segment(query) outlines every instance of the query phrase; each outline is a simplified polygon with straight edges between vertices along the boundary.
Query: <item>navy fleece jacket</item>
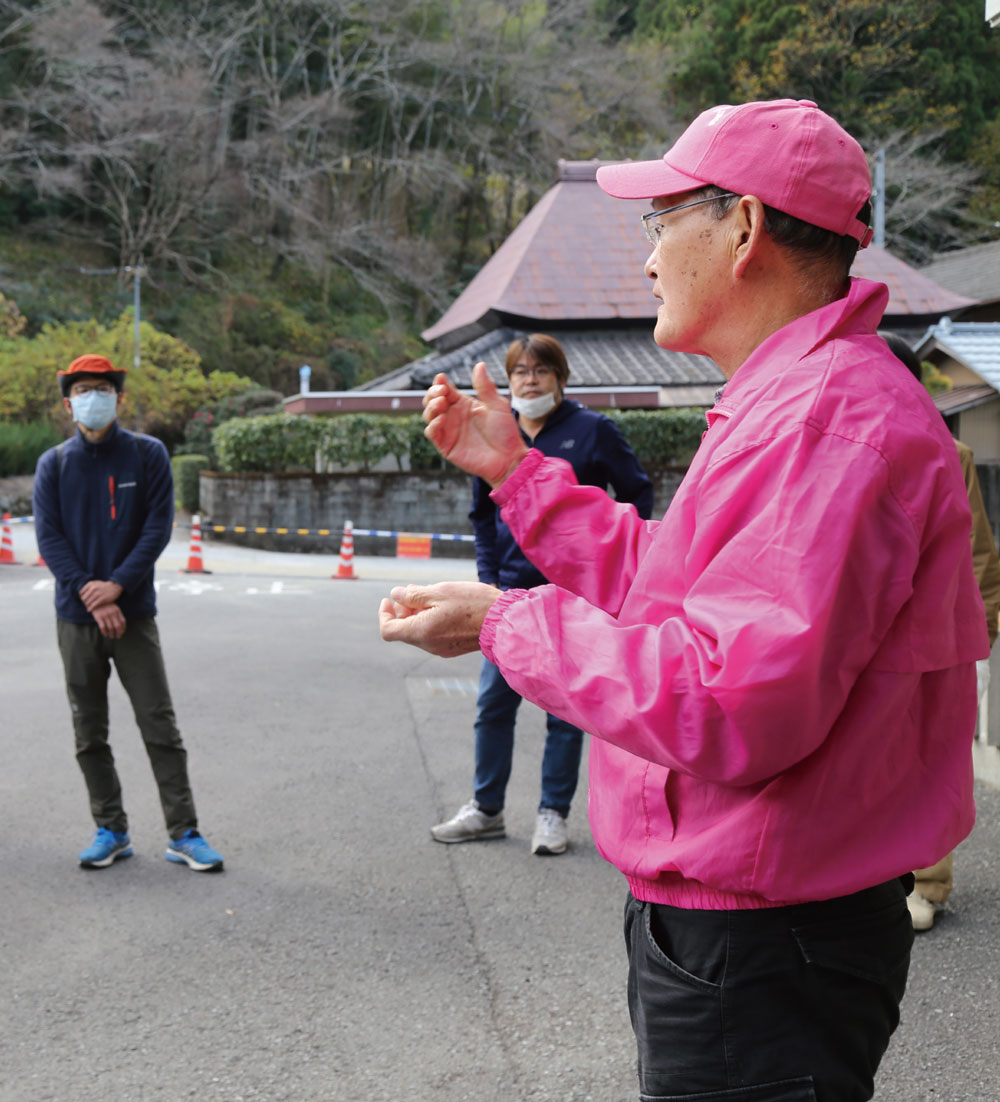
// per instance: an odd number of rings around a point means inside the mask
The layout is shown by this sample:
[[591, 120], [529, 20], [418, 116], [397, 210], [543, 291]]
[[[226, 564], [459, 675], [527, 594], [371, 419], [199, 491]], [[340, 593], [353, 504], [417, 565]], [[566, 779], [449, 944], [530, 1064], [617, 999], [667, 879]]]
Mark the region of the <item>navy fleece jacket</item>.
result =
[[[572, 399], [563, 399], [547, 419], [533, 442], [522, 432], [526, 444], [549, 456], [566, 459], [572, 466], [579, 484], [613, 488], [618, 501], [633, 503], [641, 519], [650, 519], [653, 506], [653, 486], [614, 421]], [[472, 509], [469, 516], [474, 528], [478, 578], [481, 582], [496, 585], [502, 589], [535, 587], [546, 583], [545, 577], [524, 555], [489, 495], [491, 486], [477, 477], [473, 484]]]
[[167, 452], [160, 440], [121, 429], [115, 421], [106, 437], [96, 444], [89, 443], [79, 431], [60, 448], [49, 449], [38, 460], [34, 484], [35, 531], [40, 552], [56, 579], [56, 617], [75, 623], [95, 622], [78, 597], [80, 588], [91, 580], [114, 581], [124, 589], [117, 603], [126, 619], [155, 616], [154, 564], [170, 539], [173, 520], [173, 481]]

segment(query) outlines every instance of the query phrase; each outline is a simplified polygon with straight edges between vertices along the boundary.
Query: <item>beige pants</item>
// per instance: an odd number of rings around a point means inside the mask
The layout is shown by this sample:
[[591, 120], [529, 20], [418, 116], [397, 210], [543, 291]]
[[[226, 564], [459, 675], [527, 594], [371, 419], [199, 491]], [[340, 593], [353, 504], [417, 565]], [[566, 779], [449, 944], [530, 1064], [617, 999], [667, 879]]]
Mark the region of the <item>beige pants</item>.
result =
[[953, 871], [954, 859], [953, 854], [949, 854], [930, 868], [916, 870], [915, 875], [916, 880], [915, 891], [921, 896], [929, 901], [937, 903], [944, 903], [950, 894], [953, 884]]

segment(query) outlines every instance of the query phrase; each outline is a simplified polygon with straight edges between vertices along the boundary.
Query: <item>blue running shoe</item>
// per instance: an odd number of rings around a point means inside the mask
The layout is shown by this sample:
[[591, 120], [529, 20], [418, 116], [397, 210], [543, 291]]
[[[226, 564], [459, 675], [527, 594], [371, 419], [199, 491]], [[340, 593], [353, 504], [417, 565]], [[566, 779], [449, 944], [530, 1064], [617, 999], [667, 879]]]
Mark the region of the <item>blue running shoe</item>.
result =
[[170, 841], [166, 851], [166, 860], [177, 863], [185, 863], [192, 869], [197, 871], [214, 872], [223, 870], [223, 856], [212, 848], [197, 830], [189, 830], [179, 839]]
[[90, 845], [79, 854], [79, 864], [85, 868], [102, 868], [110, 866], [116, 859], [132, 856], [133, 850], [127, 833], [115, 832], [103, 827], [98, 827]]

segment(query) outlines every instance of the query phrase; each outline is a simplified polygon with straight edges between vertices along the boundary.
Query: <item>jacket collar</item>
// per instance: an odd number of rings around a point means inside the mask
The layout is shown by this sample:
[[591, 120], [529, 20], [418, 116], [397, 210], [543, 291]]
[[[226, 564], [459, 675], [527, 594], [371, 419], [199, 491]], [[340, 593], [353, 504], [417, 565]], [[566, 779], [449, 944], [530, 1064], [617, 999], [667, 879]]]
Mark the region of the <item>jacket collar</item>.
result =
[[77, 425], [77, 437], [81, 446], [85, 449], [95, 453], [109, 449], [114, 445], [120, 432], [117, 417], [116, 417], [106, 435], [99, 441], [95, 443], [89, 442]]
[[767, 337], [750, 355], [718, 393], [716, 403], [706, 414], [709, 426], [720, 417], [728, 417], [744, 402], [749, 401], [775, 374], [784, 370], [789, 363], [802, 359], [828, 340], [858, 334], [872, 334], [876, 332], [888, 302], [888, 289], [884, 284], [852, 277], [847, 295], [796, 319]]

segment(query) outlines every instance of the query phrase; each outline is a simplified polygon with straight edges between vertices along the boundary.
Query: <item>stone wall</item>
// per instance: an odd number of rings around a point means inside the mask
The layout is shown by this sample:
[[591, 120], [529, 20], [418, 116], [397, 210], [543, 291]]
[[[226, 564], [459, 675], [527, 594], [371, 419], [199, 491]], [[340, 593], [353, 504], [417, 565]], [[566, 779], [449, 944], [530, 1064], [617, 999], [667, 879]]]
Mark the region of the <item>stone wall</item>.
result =
[[[268, 550], [337, 552], [345, 520], [351, 520], [355, 528], [420, 533], [471, 534], [473, 529], [468, 519], [472, 483], [468, 476], [452, 471], [426, 473], [394, 472], [331, 474], [225, 474], [203, 471], [200, 477], [200, 507], [203, 527], [290, 528], [290, 534], [204, 532], [206, 539], [222, 539]], [[662, 514], [684, 474], [683, 469], [673, 467], [651, 472], [656, 494], [654, 515]], [[395, 539], [356, 535], [355, 550], [358, 554], [396, 554]], [[452, 556], [473, 554], [471, 542], [432, 541], [432, 554]], [[330, 536], [297, 534], [296, 529], [330, 529]]]

